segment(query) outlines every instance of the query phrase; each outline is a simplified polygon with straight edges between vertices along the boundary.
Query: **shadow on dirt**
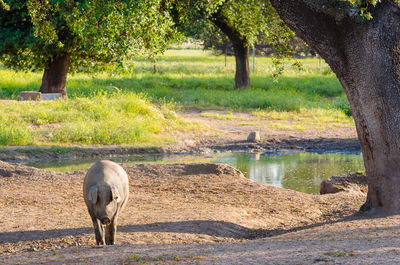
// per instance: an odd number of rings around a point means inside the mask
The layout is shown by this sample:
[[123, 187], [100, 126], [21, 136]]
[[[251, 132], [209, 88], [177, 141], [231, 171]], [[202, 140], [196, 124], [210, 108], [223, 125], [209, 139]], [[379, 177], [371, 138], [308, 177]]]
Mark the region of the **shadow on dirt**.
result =
[[[351, 221], [359, 219], [364, 219], [384, 217], [375, 215], [371, 216], [357, 213], [334, 221], [324, 222], [287, 229], [280, 228], [271, 230], [252, 229], [229, 222], [204, 220], [197, 220], [174, 222], [166, 222], [138, 225], [127, 225], [118, 227], [118, 231], [127, 233], [144, 232], [175, 233], [202, 234], [217, 237], [239, 239], [256, 239], [280, 235], [287, 233], [300, 231], [334, 223]], [[88, 227], [83, 228], [67, 229], [40, 230], [11, 232], [0, 233], [0, 244], [5, 243], [12, 243], [20, 241], [28, 241], [41, 240], [66, 236], [72, 236], [93, 233], [93, 229]]]
[[86, 234], [93, 233], [92, 228], [73, 228], [71, 229], [62, 229], [40, 230], [26, 231], [8, 232], [0, 233], [0, 244], [5, 243], [14, 243], [20, 241], [27, 241], [40, 240], [60, 237], [65, 236], [73, 236], [81, 234]]
[[[219, 221], [197, 220], [192, 221], [170, 222], [155, 223], [140, 225], [127, 225], [118, 227], [119, 232], [133, 233], [138, 232], [158, 232], [200, 234], [205, 234], [217, 237], [225, 237], [238, 239], [247, 238], [249, 234], [253, 234], [254, 230], [243, 226], [228, 222]], [[66, 236], [72, 236], [84, 234], [92, 234], [94, 229], [87, 227], [86, 228], [66, 229], [41, 230], [10, 232], [0, 233], [0, 243], [12, 243], [20, 241], [26, 241], [41, 240]]]
[[[361, 220], [375, 219], [384, 218], [390, 216], [390, 214], [386, 214], [381, 212], [365, 212], [363, 213], [357, 212], [348, 216], [342, 217], [336, 220], [328, 221], [301, 226], [288, 229], [282, 229], [280, 228], [271, 230], [255, 229], [250, 233], [246, 239], [256, 239], [268, 237], [276, 236], [288, 233], [295, 232], [320, 227], [326, 225], [344, 222], [348, 222], [352, 221]], [[365, 231], [369, 231], [366, 228]]]

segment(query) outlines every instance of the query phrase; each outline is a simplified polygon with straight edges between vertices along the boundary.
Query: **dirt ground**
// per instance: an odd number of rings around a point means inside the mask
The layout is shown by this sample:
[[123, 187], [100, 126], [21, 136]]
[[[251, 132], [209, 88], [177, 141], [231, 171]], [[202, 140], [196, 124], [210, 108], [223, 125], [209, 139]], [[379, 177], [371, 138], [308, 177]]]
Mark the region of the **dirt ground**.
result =
[[[117, 246], [96, 247], [92, 225], [83, 200], [82, 183], [86, 171], [60, 173], [41, 170], [14, 163], [0, 162], [0, 264], [393, 264], [400, 263], [400, 216], [365, 215], [357, 213], [365, 198], [365, 190], [354, 188], [334, 194], [319, 195], [303, 193], [254, 182], [246, 178], [238, 171], [230, 166], [218, 164], [122, 165], [128, 173], [130, 182], [130, 200], [120, 219], [117, 236]], [[203, 123], [209, 129], [199, 132], [176, 133], [180, 144], [166, 148], [140, 149], [115, 147], [99, 148], [92, 147], [65, 154], [52, 152], [37, 154], [33, 152], [21, 153], [19, 148], [11, 148], [1, 154], [0, 160], [15, 161], [68, 157], [116, 155], [140, 152], [210, 152], [224, 150], [253, 150], [272, 151], [280, 149], [321, 150], [359, 150], [354, 129], [342, 128], [331, 130], [292, 131], [272, 130], [264, 126], [240, 126], [237, 120], [215, 120], [202, 117], [200, 112], [187, 112], [184, 118]], [[246, 142], [247, 134], [255, 130], [261, 131], [262, 141], [255, 143]], [[246, 120], [248, 114], [235, 114]]]
[[[211, 243], [220, 242], [251, 242], [256, 239], [274, 236], [305, 229], [316, 224], [335, 222], [354, 213], [363, 202], [365, 195], [360, 191], [343, 192], [327, 195], [311, 195], [253, 182], [232, 167], [220, 164], [173, 164], [171, 165], [148, 165], [124, 166], [129, 176], [131, 195], [129, 203], [121, 217], [118, 235], [118, 245], [129, 246], [136, 252], [136, 245], [171, 244]], [[74, 247], [83, 247], [94, 246], [95, 242], [90, 220], [85, 207], [82, 194], [82, 183], [86, 171], [79, 171], [65, 174], [41, 170], [16, 164], [0, 162], [0, 207], [3, 217], [0, 221], [0, 263], [29, 263], [33, 256], [39, 259], [37, 263], [49, 260], [40, 258], [48, 250], [52, 251], [53, 258], [58, 258], [58, 251], [73, 251]], [[128, 261], [129, 257], [122, 258], [115, 247], [115, 263]], [[71, 254], [72, 263], [78, 262], [82, 257], [77, 258]]]

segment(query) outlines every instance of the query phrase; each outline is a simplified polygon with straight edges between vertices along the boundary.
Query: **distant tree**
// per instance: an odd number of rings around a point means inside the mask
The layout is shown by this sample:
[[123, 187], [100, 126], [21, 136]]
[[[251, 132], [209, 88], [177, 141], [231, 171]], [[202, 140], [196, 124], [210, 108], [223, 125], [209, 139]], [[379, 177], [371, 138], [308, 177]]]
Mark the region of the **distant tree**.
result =
[[44, 72], [40, 91], [44, 93], [56, 92], [66, 96], [66, 80], [68, 71], [85, 68], [93, 68], [103, 64], [120, 64], [127, 59], [139, 53], [146, 52], [151, 56], [165, 50], [175, 33], [168, 11], [168, 5], [157, 0], [123, 1], [116, 1], [99, 0], [95, 1], [51, 0], [46, 1], [36, 0], [23, 1], [13, 0], [0, 0], [0, 60], [6, 65], [12, 68], [25, 70], [34, 69], [43, 69]]
[[[236, 61], [235, 86], [237, 88], [250, 87], [249, 48], [256, 42], [259, 35], [263, 35], [268, 43], [272, 45], [283, 55], [288, 55], [290, 47], [286, 44], [294, 35], [279, 17], [274, 9], [268, 1], [254, 0], [240, 0], [236, 1], [232, 0], [213, 1], [205, 0], [185, 0], [181, 1], [175, 1], [174, 8], [176, 12], [174, 17], [180, 19], [181, 23], [178, 22], [187, 34], [191, 32], [186, 28], [195, 29], [196, 36], [207, 36], [213, 29], [206, 21], [210, 22], [222, 32], [229, 40], [232, 44]], [[201, 30], [197, 25], [203, 25], [203, 33]]]

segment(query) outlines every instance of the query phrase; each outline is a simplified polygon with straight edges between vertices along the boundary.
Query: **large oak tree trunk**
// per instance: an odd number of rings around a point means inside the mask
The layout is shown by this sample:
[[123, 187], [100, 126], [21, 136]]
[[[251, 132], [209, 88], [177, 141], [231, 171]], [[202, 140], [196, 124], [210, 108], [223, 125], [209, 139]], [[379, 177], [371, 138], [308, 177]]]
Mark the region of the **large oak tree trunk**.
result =
[[238, 31], [226, 17], [221, 14], [221, 11], [215, 12], [212, 17], [212, 21], [229, 39], [233, 46], [235, 57], [236, 64], [235, 81], [235, 88], [237, 89], [250, 87], [250, 79], [249, 56], [249, 49], [246, 38]]
[[63, 54], [61, 55], [55, 55], [49, 63], [44, 72], [40, 89], [40, 92], [45, 93], [61, 93], [63, 97], [67, 97], [66, 86], [66, 82], [68, 70], [70, 62], [70, 54]]
[[387, 213], [400, 213], [400, 43], [400, 7], [391, 1], [383, 0], [374, 8], [372, 21], [361, 18], [349, 4], [343, 1], [321, 0], [270, 0], [282, 18], [294, 31], [320, 54], [333, 69], [345, 90], [351, 106], [363, 155], [368, 183], [368, 190], [367, 199], [361, 210], [382, 210]]

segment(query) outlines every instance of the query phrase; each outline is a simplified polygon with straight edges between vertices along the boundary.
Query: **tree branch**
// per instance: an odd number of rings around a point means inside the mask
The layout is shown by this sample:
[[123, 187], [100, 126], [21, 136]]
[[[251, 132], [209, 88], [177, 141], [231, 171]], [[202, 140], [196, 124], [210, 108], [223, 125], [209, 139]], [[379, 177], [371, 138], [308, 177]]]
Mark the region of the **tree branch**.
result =
[[244, 44], [243, 43], [247, 44], [247, 42], [246, 37], [239, 32], [229, 20], [229, 19], [225, 17], [222, 13], [221, 8], [214, 13], [212, 15], [211, 19], [214, 24], [225, 34], [226, 34], [234, 46], [238, 43]]
[[347, 41], [348, 33], [353, 31], [355, 25], [362, 24], [363, 20], [359, 15], [357, 9], [348, 2], [341, 0], [271, 0], [271, 3], [285, 22], [298, 36], [304, 40], [324, 58], [325, 58], [332, 68], [343, 67], [337, 55], [343, 58], [345, 56], [343, 44]]

